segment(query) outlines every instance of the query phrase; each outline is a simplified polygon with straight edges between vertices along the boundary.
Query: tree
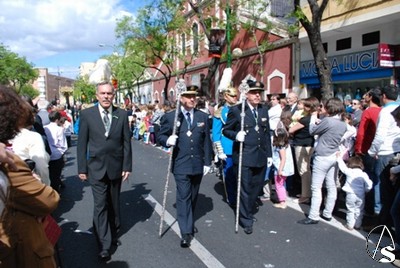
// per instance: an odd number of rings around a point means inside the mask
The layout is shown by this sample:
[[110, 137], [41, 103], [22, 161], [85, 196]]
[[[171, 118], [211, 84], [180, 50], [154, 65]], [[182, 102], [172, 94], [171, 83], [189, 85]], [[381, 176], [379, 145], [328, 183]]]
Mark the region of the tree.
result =
[[[172, 77], [182, 75], [181, 70], [185, 70], [187, 66], [191, 63], [191, 59], [187, 57], [177, 45], [175, 37], [184, 33], [188, 34], [190, 29], [186, 26], [186, 22], [181, 12], [182, 1], [178, 0], [155, 0], [155, 1], [139, 10], [137, 14], [136, 18], [126, 17], [119, 21], [116, 30], [116, 36], [123, 39], [123, 42], [128, 50], [126, 56], [129, 60], [129, 64], [137, 64], [141, 68], [142, 74], [144, 69], [153, 69], [160, 73], [164, 78], [164, 94], [166, 101], [168, 98], [168, 89], [169, 83]], [[182, 68], [177, 67], [175, 63], [177, 59], [181, 59], [185, 66]], [[135, 77], [140, 77], [137, 72]]]
[[21, 95], [29, 96], [32, 99], [36, 98], [40, 94], [38, 90], [33, 87], [33, 86], [29, 84], [26, 84], [22, 86], [19, 93]]
[[73, 94], [75, 100], [79, 100], [83, 103], [92, 103], [95, 99], [96, 90], [94, 86], [88, 83], [88, 76], [84, 77], [78, 77], [74, 84], [74, 90]]
[[[259, 56], [259, 60], [253, 63], [259, 64], [260, 68], [259, 69], [260, 81], [264, 83], [264, 55], [266, 51], [273, 48], [273, 45], [268, 41], [268, 37], [270, 32], [274, 27], [272, 23], [268, 19], [266, 16], [267, 11], [269, 6], [269, 2], [267, 1], [264, 2], [256, 0], [244, 0], [240, 2], [242, 6], [247, 7], [247, 10], [242, 14], [247, 20], [241, 24], [243, 28], [251, 34], [253, 42], [254, 42]], [[257, 39], [257, 31], [261, 30], [266, 33], [266, 37], [261, 40]]]
[[0, 43], [0, 83], [10, 85], [14, 87], [19, 95], [21, 92], [21, 88], [25, 85], [35, 80], [39, 76], [38, 71], [34, 69], [33, 65], [26, 61], [25, 57], [20, 57], [15, 53], [10, 51], [4, 46]]
[[317, 71], [319, 79], [321, 86], [321, 92], [322, 98], [328, 98], [333, 97], [333, 90], [331, 74], [331, 66], [324, 48], [321, 35], [321, 22], [323, 13], [329, 1], [330, 0], [323, 0], [319, 1], [320, 3], [316, 0], [308, 0], [309, 5], [311, 13], [311, 20], [306, 16], [301, 8], [300, 4], [300, 0], [295, 0], [295, 15], [298, 19], [301, 24], [307, 32]]

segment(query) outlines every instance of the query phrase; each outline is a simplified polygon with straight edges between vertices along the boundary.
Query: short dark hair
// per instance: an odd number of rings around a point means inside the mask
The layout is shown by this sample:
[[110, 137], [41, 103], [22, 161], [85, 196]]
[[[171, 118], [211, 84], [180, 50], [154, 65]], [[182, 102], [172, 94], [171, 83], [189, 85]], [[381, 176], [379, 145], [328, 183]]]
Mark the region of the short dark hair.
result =
[[327, 113], [331, 116], [332, 116], [344, 113], [345, 111], [343, 103], [339, 98], [334, 97], [329, 99], [328, 99], [325, 105], [324, 106]]
[[382, 95], [385, 95], [387, 99], [396, 101], [399, 95], [398, 88], [396, 86], [392, 85], [388, 85], [388, 86], [383, 87], [382, 91]]
[[51, 123], [52, 122], [56, 122], [56, 120], [60, 120], [61, 118], [62, 117], [60, 112], [56, 111], [51, 111], [53, 112], [50, 112], [48, 116]]
[[376, 87], [373, 89], [369, 90], [366, 94], [371, 97], [371, 101], [376, 104], [380, 106], [381, 104], [381, 100], [382, 92], [380, 87]]

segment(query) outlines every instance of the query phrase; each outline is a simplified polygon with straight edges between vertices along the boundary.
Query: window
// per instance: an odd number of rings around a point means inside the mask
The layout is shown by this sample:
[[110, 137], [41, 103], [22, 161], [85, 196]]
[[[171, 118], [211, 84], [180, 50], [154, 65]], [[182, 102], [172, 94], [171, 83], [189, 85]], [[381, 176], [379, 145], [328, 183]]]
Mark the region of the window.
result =
[[351, 37], [342, 39], [336, 41], [336, 51], [338, 51], [348, 49], [352, 48], [351, 47]]
[[327, 44], [326, 42], [322, 44], [324, 49], [325, 53], [328, 53], [328, 42]]
[[374, 44], [376, 44], [380, 43], [380, 31], [377, 31], [368, 33], [362, 35], [362, 46], [366, 46]]
[[184, 33], [181, 35], [181, 47], [182, 45], [181, 49], [181, 53], [184, 55], [186, 55], [186, 37]]
[[194, 23], [192, 27], [193, 41], [193, 53], [196, 54], [198, 53], [199, 49], [199, 39], [198, 26], [195, 22], [195, 25]]

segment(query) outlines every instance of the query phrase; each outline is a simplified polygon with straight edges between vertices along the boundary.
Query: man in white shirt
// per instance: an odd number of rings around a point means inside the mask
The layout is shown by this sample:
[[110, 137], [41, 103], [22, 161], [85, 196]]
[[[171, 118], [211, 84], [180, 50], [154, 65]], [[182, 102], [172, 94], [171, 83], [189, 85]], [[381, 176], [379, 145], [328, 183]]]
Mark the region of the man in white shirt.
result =
[[[379, 114], [375, 136], [368, 153], [372, 157], [376, 157], [375, 171], [378, 178], [379, 178], [377, 186], [379, 190], [374, 194], [380, 194], [381, 208], [379, 214], [379, 224], [387, 224], [391, 222], [390, 210], [394, 195], [394, 188], [389, 179], [390, 173], [388, 166], [390, 161], [394, 157], [396, 153], [400, 152], [400, 129], [397, 124], [391, 113], [394, 110], [399, 106], [399, 102], [396, 102], [398, 95], [398, 88], [394, 86], [387, 86], [382, 89], [382, 99], [383, 107]], [[380, 207], [375, 204], [375, 210]]]
[[61, 180], [61, 176], [62, 170], [64, 166], [64, 154], [68, 148], [66, 139], [63, 127], [60, 127], [58, 124], [61, 118], [61, 114], [57, 111], [52, 111], [49, 115], [50, 123], [44, 127], [45, 131], [51, 150], [51, 154], [49, 164], [49, 171], [51, 186], [58, 192], [63, 184]]

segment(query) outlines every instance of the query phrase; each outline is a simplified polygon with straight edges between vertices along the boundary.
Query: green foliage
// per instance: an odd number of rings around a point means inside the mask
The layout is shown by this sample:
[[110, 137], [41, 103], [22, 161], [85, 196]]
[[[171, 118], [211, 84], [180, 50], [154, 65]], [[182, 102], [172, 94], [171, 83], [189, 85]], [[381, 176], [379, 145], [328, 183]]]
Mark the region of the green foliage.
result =
[[95, 86], [88, 83], [88, 77], [80, 77], [75, 81], [74, 86], [74, 90], [73, 95], [75, 100], [79, 100], [83, 103], [91, 103], [96, 99], [95, 94], [95, 90], [96, 92]]
[[40, 94], [38, 90], [33, 87], [33, 86], [29, 84], [26, 84], [22, 86], [20, 90], [20, 95], [23, 95], [28, 96], [32, 99], [36, 98]]
[[[124, 52], [115, 68], [115, 75], [119, 81], [123, 81], [123, 85], [127, 88], [130, 88], [141, 80], [146, 69], [150, 68], [158, 70], [165, 78], [166, 83], [165, 88], [167, 88], [171, 76], [178, 72], [175, 65], [176, 59], [187, 60], [188, 56], [183, 53], [180, 44], [178, 44], [175, 37], [184, 34], [188, 37], [191, 33], [191, 29], [182, 14], [182, 9], [183, 5], [181, 0], [156, 0], [150, 4], [145, 6], [138, 11], [136, 17], [125, 17], [118, 21], [116, 31], [116, 36], [122, 40]], [[159, 69], [161, 62], [166, 69]]]
[[26, 61], [25, 57], [21, 57], [17, 54], [8, 50], [8, 49], [0, 43], [0, 84], [9, 84], [16, 88], [17, 92], [19, 93], [22, 87], [27, 84], [35, 80], [38, 76], [38, 70], [34, 69], [33, 65]]

